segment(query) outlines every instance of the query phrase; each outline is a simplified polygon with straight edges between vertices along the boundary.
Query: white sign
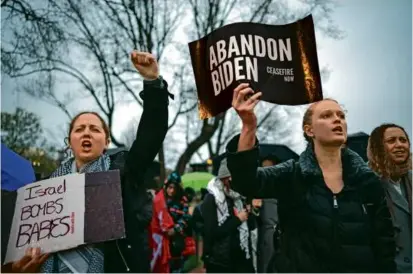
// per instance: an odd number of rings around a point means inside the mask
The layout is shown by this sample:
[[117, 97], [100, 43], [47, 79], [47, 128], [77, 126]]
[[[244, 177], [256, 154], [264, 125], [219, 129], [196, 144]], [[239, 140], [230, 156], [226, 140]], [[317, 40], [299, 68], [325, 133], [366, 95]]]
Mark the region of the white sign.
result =
[[5, 263], [11, 262], [21, 259], [24, 255], [25, 251], [28, 247], [37, 246], [41, 247], [42, 252], [47, 253], [68, 249], [84, 244], [85, 193], [85, 174], [73, 174], [65, 176], [57, 177], [30, 184], [18, 189], [16, 204], [8, 245]]

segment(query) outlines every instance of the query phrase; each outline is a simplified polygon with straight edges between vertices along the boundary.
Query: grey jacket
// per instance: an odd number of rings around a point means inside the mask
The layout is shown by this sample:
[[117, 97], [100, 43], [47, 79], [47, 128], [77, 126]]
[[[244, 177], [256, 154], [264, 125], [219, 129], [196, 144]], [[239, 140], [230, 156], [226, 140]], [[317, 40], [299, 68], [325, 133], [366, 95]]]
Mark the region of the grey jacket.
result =
[[[400, 273], [412, 273], [412, 228], [411, 224], [412, 220], [412, 217], [408, 202], [406, 198], [406, 189], [402, 188], [403, 197], [395, 188], [390, 181], [384, 181], [384, 186], [390, 196], [394, 211], [393, 225], [395, 230], [396, 242], [398, 246], [395, 260], [397, 267], [397, 271]], [[410, 180], [410, 184], [411, 186], [412, 174], [410, 173], [401, 179], [403, 180]]]
[[265, 273], [270, 272], [268, 268], [272, 257], [274, 253], [274, 234], [277, 223], [278, 225], [277, 199], [263, 199], [262, 205], [259, 217], [260, 221], [258, 237], [258, 254], [257, 258], [258, 262], [257, 265], [257, 269], [258, 273]]

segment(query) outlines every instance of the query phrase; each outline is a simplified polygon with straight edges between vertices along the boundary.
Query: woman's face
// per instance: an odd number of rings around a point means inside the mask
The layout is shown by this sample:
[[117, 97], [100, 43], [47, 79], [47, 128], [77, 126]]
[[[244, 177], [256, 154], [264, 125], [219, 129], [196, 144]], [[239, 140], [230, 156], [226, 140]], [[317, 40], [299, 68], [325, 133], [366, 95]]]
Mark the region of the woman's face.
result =
[[410, 146], [408, 139], [406, 135], [402, 129], [395, 127], [386, 129], [384, 133], [384, 146], [391, 160], [396, 164], [403, 164], [407, 160], [409, 156]]
[[101, 121], [96, 115], [87, 113], [80, 115], [74, 123], [72, 129], [70, 133], [70, 145], [76, 159], [83, 163], [87, 163], [96, 159], [102, 155], [104, 150], [108, 148], [109, 141], [106, 135]]
[[319, 143], [323, 145], [332, 146], [342, 146], [346, 142], [347, 138], [347, 125], [344, 112], [340, 106], [335, 101], [329, 100], [325, 100], [315, 104], [313, 107], [312, 124], [310, 125], [305, 125], [304, 129], [308, 136], [312, 137], [314, 141]]
[[167, 194], [167, 196], [171, 198], [174, 197], [174, 196], [176, 192], [176, 188], [174, 184], [172, 183], [168, 185], [166, 190]]

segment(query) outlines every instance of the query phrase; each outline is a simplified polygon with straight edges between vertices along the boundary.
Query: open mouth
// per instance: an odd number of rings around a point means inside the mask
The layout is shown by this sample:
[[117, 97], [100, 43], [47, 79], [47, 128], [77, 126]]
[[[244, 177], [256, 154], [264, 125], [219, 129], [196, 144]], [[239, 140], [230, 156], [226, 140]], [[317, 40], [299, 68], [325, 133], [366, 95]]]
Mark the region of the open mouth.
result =
[[83, 150], [88, 151], [91, 149], [92, 145], [92, 143], [88, 140], [84, 140], [84, 142], [83, 140], [81, 144], [83, 149]]
[[335, 127], [334, 127], [332, 131], [338, 134], [343, 134], [343, 130], [342, 126], [337, 126]]

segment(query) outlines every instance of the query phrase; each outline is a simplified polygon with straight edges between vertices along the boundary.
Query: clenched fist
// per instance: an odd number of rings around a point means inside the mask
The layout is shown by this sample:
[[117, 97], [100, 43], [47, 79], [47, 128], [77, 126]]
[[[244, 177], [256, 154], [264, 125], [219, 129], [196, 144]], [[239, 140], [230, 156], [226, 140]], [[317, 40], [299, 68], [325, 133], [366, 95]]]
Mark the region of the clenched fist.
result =
[[131, 59], [135, 67], [145, 80], [154, 80], [158, 78], [159, 76], [159, 71], [158, 64], [155, 57], [151, 54], [150, 53], [144, 52], [133, 51], [131, 54]]

